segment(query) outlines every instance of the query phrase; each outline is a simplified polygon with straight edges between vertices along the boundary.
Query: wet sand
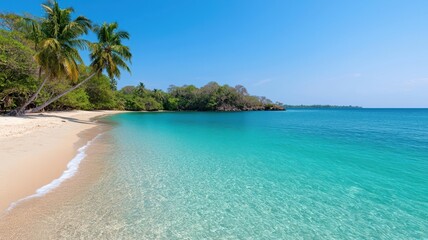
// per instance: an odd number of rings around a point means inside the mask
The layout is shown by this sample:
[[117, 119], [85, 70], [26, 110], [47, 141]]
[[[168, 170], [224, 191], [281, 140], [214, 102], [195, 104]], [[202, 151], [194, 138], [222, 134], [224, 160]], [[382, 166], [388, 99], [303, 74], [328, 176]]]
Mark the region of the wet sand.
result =
[[7, 209], [12, 203], [35, 193], [37, 189], [48, 184], [54, 180], [60, 177], [67, 168], [67, 164], [76, 154], [78, 148], [86, 144], [88, 140], [92, 139], [101, 132], [107, 126], [95, 120], [103, 115], [121, 113], [117, 111], [72, 111], [70, 112], [58, 112], [39, 114], [33, 114], [23, 117], [0, 117], [0, 219], [8, 212]]
[[[109, 174], [104, 174], [113, 170], [105, 161], [105, 157], [111, 154], [111, 140], [105, 133], [97, 139], [86, 151], [87, 155], [81, 163], [78, 171], [72, 178], [65, 181], [57, 188], [42, 197], [33, 198], [27, 201], [22, 202], [10, 211], [6, 211], [0, 218], [0, 239], [80, 239], [79, 234], [84, 230], [78, 221], [69, 221], [68, 216], [77, 215], [76, 219], [87, 219], [94, 225], [86, 226], [89, 230], [99, 224], [105, 223], [105, 217], [113, 218], [112, 214], [107, 214], [103, 211], [96, 214], [85, 211], [88, 206], [92, 208], [103, 205], [109, 199], [101, 199], [95, 194], [91, 193], [98, 189], [97, 182]], [[81, 138], [90, 138], [99, 132], [92, 129], [81, 134]]]

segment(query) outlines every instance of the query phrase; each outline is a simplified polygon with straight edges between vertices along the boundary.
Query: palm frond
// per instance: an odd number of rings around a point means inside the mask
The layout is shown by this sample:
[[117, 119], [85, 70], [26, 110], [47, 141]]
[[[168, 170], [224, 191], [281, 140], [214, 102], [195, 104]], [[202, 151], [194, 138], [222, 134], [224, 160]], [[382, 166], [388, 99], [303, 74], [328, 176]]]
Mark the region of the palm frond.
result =
[[73, 8], [67, 8], [61, 9], [57, 1], [53, 0], [43, 5], [42, 6], [45, 12], [45, 16], [40, 24], [40, 31], [43, 39], [39, 45], [38, 53], [36, 54], [35, 58], [43, 70], [46, 73], [53, 78], [65, 77], [72, 80], [77, 80], [79, 73], [78, 68], [78, 64], [83, 62], [78, 49], [84, 49], [88, 48], [89, 42], [81, 38], [91, 27], [91, 21], [83, 16], [79, 16], [73, 20], [71, 15], [75, 12]]
[[130, 72], [130, 69], [126, 63], [131, 61], [132, 55], [128, 46], [122, 45], [122, 39], [129, 39], [129, 33], [122, 31], [118, 31], [118, 24], [114, 22], [109, 24], [105, 23], [101, 25], [97, 25], [93, 28], [95, 33], [97, 34], [98, 42], [90, 45], [91, 52], [90, 54], [91, 62], [91, 66], [94, 72], [100, 72], [105, 70], [111, 79], [115, 78], [119, 78], [121, 73], [119, 69], [123, 69]]
[[88, 49], [90, 44], [90, 41], [83, 39], [73, 39], [69, 41], [69, 45], [75, 47], [76, 47], [80, 49]]

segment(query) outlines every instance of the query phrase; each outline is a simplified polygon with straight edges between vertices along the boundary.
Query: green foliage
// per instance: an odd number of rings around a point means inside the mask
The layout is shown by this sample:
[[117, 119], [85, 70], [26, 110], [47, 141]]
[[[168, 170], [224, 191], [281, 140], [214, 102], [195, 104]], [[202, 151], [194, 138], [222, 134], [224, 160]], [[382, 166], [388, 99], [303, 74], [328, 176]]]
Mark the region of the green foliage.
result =
[[[200, 88], [197, 88], [192, 85], [186, 85], [181, 87], [169, 86], [167, 100], [164, 104], [164, 108], [168, 110], [183, 110], [206, 111], [235, 111], [258, 110], [264, 110], [266, 104], [270, 104], [272, 102], [264, 97], [250, 96], [245, 88], [241, 85], [234, 87], [226, 85], [222, 86], [215, 82], [211, 82]], [[267, 109], [281, 109], [281, 106], [274, 106]]]
[[116, 100], [115, 102], [116, 97], [115, 93], [111, 87], [110, 80], [106, 75], [101, 75], [90, 80], [86, 85], [85, 91], [89, 98], [90, 104], [91, 102], [92, 109], [101, 110], [107, 110], [116, 108]]
[[79, 78], [78, 64], [83, 62], [78, 50], [86, 48], [88, 42], [80, 37], [86, 34], [91, 27], [91, 21], [83, 16], [79, 16], [72, 20], [71, 16], [74, 11], [72, 8], [61, 9], [56, 1], [52, 1], [42, 5], [46, 16], [40, 21], [31, 21], [30, 36], [38, 36], [32, 39], [37, 46], [37, 51], [35, 58], [38, 63], [45, 73], [50, 79], [66, 78], [75, 81]]
[[85, 110], [95, 110], [93, 109], [88, 96], [83, 88], [79, 88], [74, 91], [71, 92], [49, 106], [49, 109], [58, 110], [70, 110], [74, 109]]
[[145, 107], [143, 102], [141, 98], [137, 96], [127, 95], [124, 96], [125, 104], [124, 108], [125, 110], [134, 111], [140, 111], [145, 110]]
[[147, 96], [141, 99], [141, 100], [144, 104], [144, 110], [149, 111], [154, 111], [163, 110], [163, 104], [160, 102], [156, 101], [156, 99], [150, 96]]
[[179, 108], [179, 99], [174, 97], [169, 96], [166, 101], [164, 105], [165, 107], [165, 109], [173, 111], [177, 111]]
[[35, 76], [37, 71], [36, 68], [36, 64], [32, 57], [34, 53], [32, 49], [27, 46], [23, 43], [19, 41], [21, 39], [18, 33], [0, 30], [0, 110], [9, 110], [14, 108], [23, 103], [25, 100], [37, 86], [38, 82]]
[[140, 97], [136, 94], [136, 87], [134, 86], [127, 86], [118, 91], [116, 95], [118, 108], [122, 110], [139, 111], [144, 110], [144, 106], [142, 102]]
[[[89, 97], [84, 88], [80, 88], [71, 92], [49, 106], [46, 110], [70, 110], [74, 109], [83, 110], [93, 110], [92, 105], [89, 99]], [[70, 82], [64, 80], [62, 81], [52, 81], [48, 83], [44, 90], [39, 96], [35, 103], [37, 105], [44, 102], [52, 96], [64, 91], [70, 87]]]
[[182, 87], [172, 86], [167, 90], [170, 95], [178, 100], [177, 109], [180, 110], [197, 110], [197, 104], [198, 100], [196, 94], [197, 96], [197, 90], [198, 90], [195, 86], [191, 85], [186, 85]]
[[122, 39], [129, 39], [129, 33], [122, 31], [118, 30], [118, 23], [113, 23], [109, 24], [105, 23], [100, 26], [95, 26], [94, 31], [96, 34], [99, 42], [90, 44], [91, 53], [90, 54], [91, 62], [91, 66], [94, 72], [98, 72], [100, 73], [105, 69], [110, 79], [119, 78], [121, 74], [120, 69], [124, 69], [129, 72], [131, 72], [127, 64], [127, 61], [130, 61], [132, 56], [129, 47], [122, 45]]
[[151, 90], [145, 88], [144, 84], [141, 83], [137, 86], [126, 86], [120, 90], [117, 100], [118, 105], [122, 106], [121, 109], [136, 111], [142, 110], [151, 111], [163, 110], [180, 111], [188, 110], [193, 111], [236, 111], [259, 110], [280, 110], [282, 107], [273, 103], [264, 97], [250, 96], [245, 88], [241, 84], [234, 88], [227, 85], [222, 86], [214, 82], [211, 82], [200, 88], [191, 85], [186, 85], [181, 87], [175, 86], [170, 86], [167, 93], [157, 89]]
[[[102, 71], [106, 71], [109, 77], [109, 91], [106, 87], [105, 81], [98, 81], [100, 87], [90, 83], [87, 89], [88, 95], [92, 101], [92, 107], [96, 109], [110, 109], [116, 107], [113, 90], [116, 90], [116, 78], [120, 78], [120, 68], [130, 72], [128, 65], [132, 56], [128, 46], [122, 45], [122, 39], [129, 39], [129, 34], [118, 29], [118, 23], [103, 24], [93, 27], [91, 21], [82, 15], [72, 19], [74, 8], [61, 8], [56, 0], [51, 0], [42, 5], [45, 16], [38, 18], [21, 16], [14, 14], [0, 14], [0, 29], [19, 32], [20, 37], [31, 43], [35, 51], [32, 57], [37, 61], [39, 86], [22, 106], [14, 111], [18, 115], [23, 113], [28, 105], [36, 100], [39, 94], [43, 94], [46, 80], [61, 82], [65, 79], [70, 80], [69, 88], [56, 93], [32, 110], [39, 111], [81, 86], [94, 76], [102, 77]], [[79, 51], [89, 47], [91, 63], [90, 76], [83, 80], [81, 76], [88, 72], [86, 68], [82, 73], [79, 64], [83, 63]], [[99, 42], [91, 43], [81, 37], [87, 34], [89, 30], [93, 30], [97, 36]], [[150, 108], [159, 108], [154, 104], [149, 104]], [[59, 90], [63, 86], [58, 86]], [[146, 100], [150, 102], [151, 98]]]

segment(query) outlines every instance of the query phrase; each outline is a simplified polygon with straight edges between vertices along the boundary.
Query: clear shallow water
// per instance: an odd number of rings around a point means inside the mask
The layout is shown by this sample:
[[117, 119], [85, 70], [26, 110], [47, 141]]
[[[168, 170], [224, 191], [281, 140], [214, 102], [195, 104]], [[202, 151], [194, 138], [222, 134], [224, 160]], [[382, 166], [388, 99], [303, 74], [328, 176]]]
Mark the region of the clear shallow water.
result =
[[133, 113], [116, 115], [109, 118], [118, 125], [102, 138], [109, 137], [110, 154], [102, 159], [106, 165], [104, 174], [82, 195], [71, 199], [52, 215], [43, 220], [46, 226], [54, 226], [52, 231], [60, 236], [96, 238], [171, 239], [365, 239], [428, 239], [428, 110], [399, 110], [363, 109], [359, 110], [292, 110], [284, 112], [200, 113]]

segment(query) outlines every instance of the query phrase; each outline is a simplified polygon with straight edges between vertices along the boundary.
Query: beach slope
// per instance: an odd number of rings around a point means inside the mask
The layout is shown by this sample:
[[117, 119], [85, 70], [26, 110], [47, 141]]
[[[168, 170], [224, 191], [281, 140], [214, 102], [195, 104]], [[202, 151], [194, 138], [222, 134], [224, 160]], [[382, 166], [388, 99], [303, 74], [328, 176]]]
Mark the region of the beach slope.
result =
[[0, 117], [0, 213], [5, 211], [10, 205], [10, 204], [35, 193], [37, 189], [48, 184], [54, 180], [60, 177], [67, 168], [67, 164], [77, 153], [77, 149], [86, 144], [87, 141], [93, 138], [102, 131], [101, 124], [97, 120], [100, 116], [119, 113], [118, 111], [71, 111], [69, 112], [54, 112], [39, 114], [32, 114], [22, 117]]

